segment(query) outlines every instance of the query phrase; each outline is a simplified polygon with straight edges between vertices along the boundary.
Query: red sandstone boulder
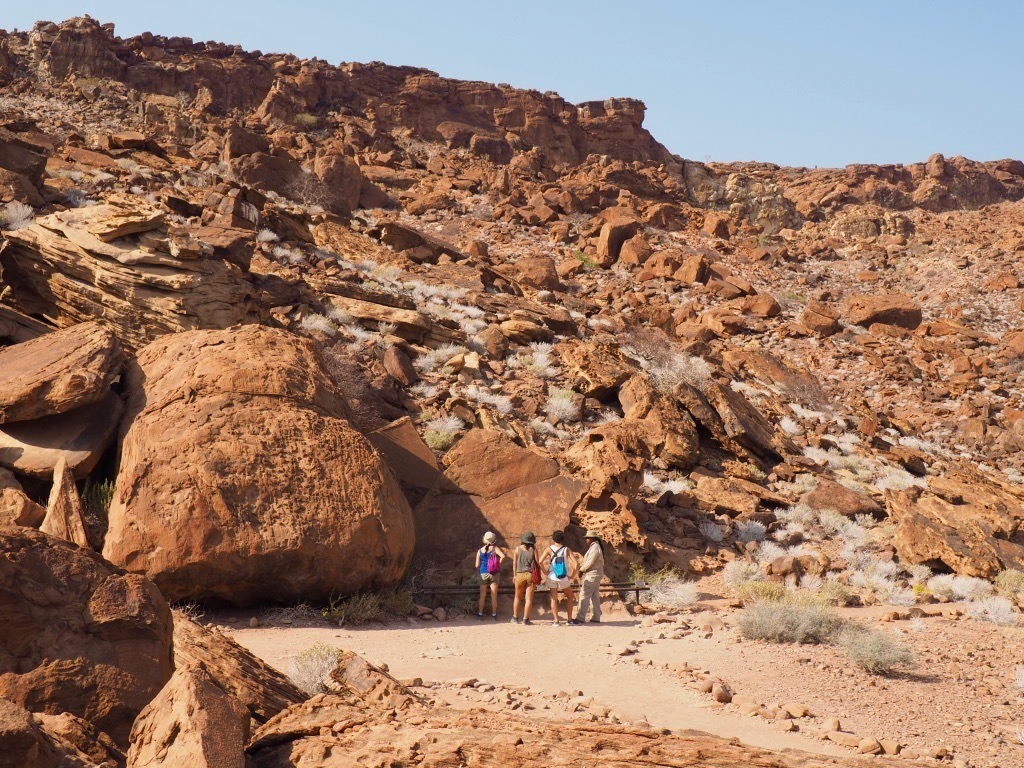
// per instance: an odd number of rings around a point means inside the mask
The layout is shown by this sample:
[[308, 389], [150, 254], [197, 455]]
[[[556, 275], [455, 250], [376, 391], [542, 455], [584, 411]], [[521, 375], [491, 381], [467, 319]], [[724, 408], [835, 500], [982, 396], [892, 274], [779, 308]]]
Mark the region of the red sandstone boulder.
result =
[[255, 325], [232, 330], [184, 333], [163, 338], [143, 349], [127, 374], [128, 413], [123, 430], [121, 461], [103, 554], [114, 563], [151, 576], [170, 600], [214, 598], [238, 604], [326, 600], [336, 594], [395, 583], [403, 576], [412, 554], [414, 535], [410, 510], [395, 477], [366, 439], [350, 425], [347, 405], [331, 383], [314, 343], [287, 332]]
[[109, 390], [111, 382], [120, 374], [122, 363], [121, 347], [114, 335], [96, 322], [88, 322], [66, 328], [23, 343], [0, 349], [0, 423], [22, 421], [65, 412], [100, 400]]
[[922, 321], [921, 307], [909, 297], [898, 294], [888, 294], [886, 295], [862, 296], [852, 297], [843, 304], [843, 316], [848, 322], [865, 327], [878, 323], [912, 329], [916, 328]]

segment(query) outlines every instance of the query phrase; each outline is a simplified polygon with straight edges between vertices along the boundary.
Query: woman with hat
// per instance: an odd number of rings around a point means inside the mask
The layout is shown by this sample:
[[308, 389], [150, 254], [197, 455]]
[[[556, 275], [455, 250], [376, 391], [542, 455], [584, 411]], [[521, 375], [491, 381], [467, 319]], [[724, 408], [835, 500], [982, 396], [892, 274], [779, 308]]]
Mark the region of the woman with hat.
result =
[[580, 624], [585, 623], [588, 611], [592, 611], [591, 623], [599, 623], [601, 618], [600, 593], [600, 585], [604, 575], [604, 560], [603, 545], [597, 532], [593, 530], [586, 530], [585, 537], [589, 545], [579, 570], [582, 577], [581, 596], [576, 619], [569, 623]]
[[[511, 623], [518, 623], [531, 624], [530, 616], [531, 612], [534, 592], [537, 580], [535, 575], [538, 571], [537, 558], [535, 549], [536, 539], [535, 534], [531, 531], [527, 531], [520, 535], [520, 545], [516, 547], [513, 554], [514, 572], [514, 583], [515, 593]], [[524, 603], [525, 598], [525, 604], [521, 619], [520, 608]]]
[[483, 537], [483, 547], [477, 550], [475, 566], [481, 582], [480, 588], [477, 618], [483, 621], [487, 592], [489, 587], [491, 594], [492, 619], [497, 621], [499, 583], [501, 564], [506, 557], [505, 552], [496, 545], [496, 535], [488, 530]]

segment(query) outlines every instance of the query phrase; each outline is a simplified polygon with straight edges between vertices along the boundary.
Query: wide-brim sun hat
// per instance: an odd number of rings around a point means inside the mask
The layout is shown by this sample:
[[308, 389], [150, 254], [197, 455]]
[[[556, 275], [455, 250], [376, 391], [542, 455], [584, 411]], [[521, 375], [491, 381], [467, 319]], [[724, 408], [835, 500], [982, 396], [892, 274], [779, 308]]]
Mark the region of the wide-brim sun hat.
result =
[[535, 534], [531, 531], [527, 531], [522, 533], [520, 537], [520, 541], [525, 544], [536, 544], [536, 538]]
[[585, 533], [585, 538], [593, 538], [595, 539], [600, 538], [599, 533], [591, 529], [588, 529]]
[[496, 541], [496, 537], [495, 533], [488, 531], [483, 536], [483, 543], [488, 544], [492, 544]]

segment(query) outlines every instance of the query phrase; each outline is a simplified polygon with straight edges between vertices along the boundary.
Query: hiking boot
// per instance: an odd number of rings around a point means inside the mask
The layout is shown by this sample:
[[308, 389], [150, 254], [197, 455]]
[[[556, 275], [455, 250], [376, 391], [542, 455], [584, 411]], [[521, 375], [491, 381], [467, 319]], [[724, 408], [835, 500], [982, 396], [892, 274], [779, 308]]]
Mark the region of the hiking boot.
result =
[[590, 619], [588, 623], [601, 623], [600, 619], [592, 618], [594, 619]]
[[584, 622], [578, 619], [573, 619], [568, 621], [568, 624], [576, 626], [582, 625]]
[[478, 612], [477, 615], [477, 619], [481, 621], [484, 619], [484, 614]]
[[515, 624], [519, 624], [520, 620], [516, 617], [512, 617], [509, 623]]
[[529, 619], [527, 618], [522, 620], [522, 623], [526, 625], [532, 625], [533, 622]]
[[497, 614], [492, 614], [491, 617], [493, 621], [497, 621], [498, 619], [498, 618]]

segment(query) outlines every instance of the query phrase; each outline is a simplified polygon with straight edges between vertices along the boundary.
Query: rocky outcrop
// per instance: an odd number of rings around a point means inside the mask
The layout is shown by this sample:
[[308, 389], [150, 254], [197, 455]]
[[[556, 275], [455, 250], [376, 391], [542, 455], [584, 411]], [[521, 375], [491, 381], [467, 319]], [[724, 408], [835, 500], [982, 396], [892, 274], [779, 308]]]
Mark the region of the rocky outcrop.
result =
[[256, 318], [251, 286], [240, 269], [248, 267], [248, 231], [219, 228], [182, 228], [166, 223], [164, 213], [137, 198], [111, 199], [103, 204], [64, 211], [39, 218], [32, 225], [7, 233], [0, 260], [5, 281], [13, 292], [7, 300], [29, 314], [43, 315], [59, 326], [68, 326], [100, 318], [130, 350], [164, 334], [200, 328], [223, 328]]
[[96, 321], [73, 326], [23, 343], [0, 349], [0, 423], [24, 421], [61, 413], [99, 401], [109, 392], [111, 383], [120, 375], [123, 361], [121, 349], [116, 337]]
[[897, 525], [895, 546], [902, 559], [909, 563], [924, 563], [963, 574], [991, 579], [1005, 569], [1024, 569], [1024, 494], [1017, 488], [996, 482], [982, 475], [969, 476], [958, 473], [932, 477], [926, 489], [913, 487], [905, 490], [886, 492], [886, 504], [891, 520]]
[[238, 330], [196, 332], [165, 337], [142, 350], [127, 375], [128, 400], [115, 497], [111, 506], [104, 556], [129, 570], [149, 574], [169, 599], [217, 599], [238, 604], [327, 600], [331, 595], [395, 583], [403, 576], [413, 551], [414, 535], [410, 510], [394, 476], [365, 438], [350, 425], [348, 409], [326, 374], [313, 343], [287, 332], [246, 325]]
[[83, 718], [124, 745], [126, 741], [134, 718], [170, 678], [172, 669], [170, 609], [152, 582], [140, 575], [123, 573], [89, 551], [27, 528], [0, 529], [0, 605], [4, 619], [0, 624], [0, 695], [34, 712], [70, 713]]
[[884, 511], [881, 505], [869, 496], [865, 494], [848, 488], [827, 478], [820, 478], [814, 489], [800, 496], [800, 503], [804, 504], [815, 510], [833, 510], [851, 519], [860, 514], [867, 514], [875, 516], [881, 515]]
[[127, 768], [172, 768], [178, 766], [193, 766], [197, 768], [244, 768], [245, 762], [243, 751], [248, 738], [248, 711], [218, 686], [212, 677], [200, 667], [184, 665], [179, 667], [163, 689], [138, 716], [132, 729], [127, 759]]
[[217, 630], [205, 627], [177, 612], [174, 621], [174, 658], [176, 667], [200, 667], [215, 681], [216, 685], [245, 707], [253, 721], [261, 725], [284, 709], [307, 698], [287, 677]]

